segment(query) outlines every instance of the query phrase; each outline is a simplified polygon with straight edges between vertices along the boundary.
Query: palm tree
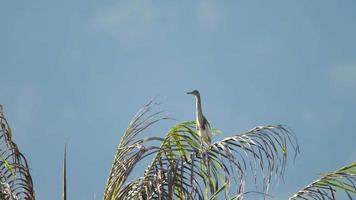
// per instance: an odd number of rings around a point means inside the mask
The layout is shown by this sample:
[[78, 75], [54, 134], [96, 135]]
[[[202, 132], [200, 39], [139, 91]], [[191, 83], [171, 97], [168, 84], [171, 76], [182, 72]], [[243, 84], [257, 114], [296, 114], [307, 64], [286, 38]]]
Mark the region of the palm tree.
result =
[[[164, 118], [160, 117], [161, 112], [152, 112], [152, 101], [139, 111], [127, 128], [117, 148], [105, 189], [103, 200], [136, 199], [215, 199], [219, 197], [227, 199], [241, 199], [248, 194], [252, 193], [266, 196], [270, 184], [273, 177], [282, 177], [289, 157], [295, 158], [299, 152], [299, 147], [295, 137], [286, 127], [279, 125], [270, 125], [256, 127], [248, 131], [213, 143], [208, 149], [202, 148], [200, 138], [196, 131], [194, 121], [181, 122], [172, 127], [164, 138], [157, 137], [139, 138], [140, 134], [149, 127]], [[300, 191], [289, 199], [324, 199], [336, 199], [331, 196], [327, 192], [334, 194], [335, 188], [340, 188], [347, 192], [349, 196], [356, 191], [355, 182], [356, 166], [352, 164], [349, 171], [339, 171], [329, 174]], [[152, 161], [139, 178], [129, 180], [130, 174], [140, 166], [144, 159], [154, 154]], [[246, 185], [250, 185], [248, 178], [252, 179], [253, 184], [262, 183], [263, 187], [258, 191], [250, 192], [246, 190]], [[346, 182], [340, 181], [339, 178], [345, 178]], [[212, 132], [218, 132], [215, 128]], [[332, 181], [328, 180], [333, 177]]]
[[[161, 112], [153, 112], [155, 103], [151, 101], [138, 112], [125, 131], [118, 146], [104, 191], [103, 200], [148, 199], [205, 199], [209, 200], [220, 199], [242, 199], [251, 194], [256, 194], [266, 198], [270, 198], [267, 193], [271, 182], [277, 177], [282, 177], [288, 160], [295, 159], [299, 152], [299, 147], [295, 136], [287, 129], [280, 125], [271, 125], [256, 127], [250, 130], [213, 143], [207, 148], [202, 148], [201, 140], [196, 130], [194, 121], [181, 122], [173, 126], [168, 132], [164, 138], [158, 137], [141, 138], [146, 130], [155, 123], [169, 118], [161, 117]], [[31, 177], [26, 159], [20, 152], [13, 140], [11, 134], [11, 129], [0, 108], [0, 200], [34, 200], [35, 198]], [[356, 162], [333, 172], [324, 173], [322, 177], [303, 188], [291, 197], [290, 200], [309, 199], [328, 199], [333, 200], [337, 198], [336, 191], [343, 190], [351, 200], [356, 193]], [[152, 157], [152, 160], [139, 178], [132, 178], [132, 172], [141, 170], [144, 162]], [[66, 184], [65, 179], [66, 159], [64, 156], [63, 189], [63, 199], [66, 198]], [[262, 185], [262, 187], [256, 187], [253, 191], [248, 187], [251, 183], [255, 185]], [[220, 131], [211, 128], [213, 134]]]
[[[214, 143], [206, 150], [202, 149], [200, 138], [196, 132], [194, 121], [181, 122], [170, 129], [165, 138], [153, 137], [141, 139], [137, 136], [148, 127], [160, 120], [159, 116], [160, 112], [151, 113], [151, 101], [136, 115], [126, 130], [118, 147], [107, 182], [103, 199], [171, 199], [175, 198], [182, 199], [214, 199], [223, 192], [226, 199], [234, 198], [239, 200], [245, 193], [246, 177], [253, 177], [256, 184], [259, 172], [262, 176], [263, 187], [262, 192], [267, 192], [273, 175], [282, 176], [284, 172], [287, 160], [287, 152], [291, 152], [294, 157], [299, 153], [299, 148], [295, 138], [287, 129], [279, 125], [275, 126], [271, 125], [254, 128], [244, 133], [230, 137]], [[129, 175], [141, 160], [152, 154], [155, 155], [152, 162], [140, 178], [128, 181]]]
[[15, 142], [13, 142], [11, 129], [3, 113], [3, 108], [0, 104], [0, 170], [0, 200], [14, 200], [18, 199], [29, 200], [35, 199], [35, 198], [32, 180], [27, 162], [25, 157], [20, 151]]
[[338, 188], [344, 191], [349, 199], [352, 199], [352, 195], [356, 194], [355, 184], [356, 182], [356, 162], [354, 162], [340, 169], [335, 171], [336, 172], [323, 173], [322, 177], [314, 181], [304, 188], [299, 191], [289, 198], [289, 200], [316, 199], [336, 199], [336, 192]]

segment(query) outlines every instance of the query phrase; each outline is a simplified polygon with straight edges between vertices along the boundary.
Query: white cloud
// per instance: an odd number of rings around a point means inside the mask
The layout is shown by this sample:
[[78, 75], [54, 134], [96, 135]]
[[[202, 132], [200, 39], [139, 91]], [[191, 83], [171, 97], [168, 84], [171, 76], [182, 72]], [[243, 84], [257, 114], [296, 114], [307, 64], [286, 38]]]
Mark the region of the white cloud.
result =
[[352, 64], [341, 65], [333, 67], [330, 72], [331, 78], [333, 81], [338, 86], [344, 87], [348, 89], [355, 88], [356, 86], [356, 63], [350, 63]]
[[127, 44], [133, 43], [139, 41], [144, 38], [147, 33], [152, 31], [155, 19], [155, 14], [153, 5], [147, 0], [131, 0], [129, 1], [120, 1], [113, 6], [102, 10], [98, 12], [92, 21], [93, 28], [98, 31], [102, 31], [107, 33], [113, 36], [117, 39], [122, 43]]
[[206, 31], [215, 31], [218, 26], [221, 20], [221, 13], [217, 6], [213, 1], [209, 0], [205, 0], [203, 1], [199, 1], [197, 4], [196, 10], [196, 14], [198, 25]]

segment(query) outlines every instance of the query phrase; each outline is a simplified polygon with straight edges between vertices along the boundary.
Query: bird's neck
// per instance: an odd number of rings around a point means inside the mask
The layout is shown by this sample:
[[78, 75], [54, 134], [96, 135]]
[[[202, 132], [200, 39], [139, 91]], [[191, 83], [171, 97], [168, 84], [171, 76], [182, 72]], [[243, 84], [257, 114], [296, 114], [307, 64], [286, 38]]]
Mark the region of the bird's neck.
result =
[[196, 96], [196, 115], [197, 121], [198, 119], [201, 123], [203, 120], [203, 115], [201, 103], [201, 99], [200, 96]]

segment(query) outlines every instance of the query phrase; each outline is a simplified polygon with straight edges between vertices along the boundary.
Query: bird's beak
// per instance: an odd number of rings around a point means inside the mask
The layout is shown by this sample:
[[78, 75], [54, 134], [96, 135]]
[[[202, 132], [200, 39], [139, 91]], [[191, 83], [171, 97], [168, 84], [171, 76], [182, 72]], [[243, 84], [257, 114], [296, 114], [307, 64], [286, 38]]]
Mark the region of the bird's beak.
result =
[[193, 92], [188, 92], [185, 94], [193, 94]]

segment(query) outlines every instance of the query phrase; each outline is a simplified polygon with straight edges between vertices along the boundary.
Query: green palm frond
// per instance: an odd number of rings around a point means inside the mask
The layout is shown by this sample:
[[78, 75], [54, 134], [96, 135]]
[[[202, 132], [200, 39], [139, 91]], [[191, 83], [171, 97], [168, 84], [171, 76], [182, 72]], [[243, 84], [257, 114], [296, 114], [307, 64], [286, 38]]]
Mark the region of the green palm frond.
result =
[[29, 169], [26, 159], [20, 151], [16, 144], [13, 142], [12, 137], [11, 129], [7, 121], [2, 112], [0, 112], [0, 155], [1, 159], [0, 164], [0, 199], [16, 199], [33, 200], [35, 199], [32, 180]]
[[[104, 199], [217, 199], [219, 195], [224, 195], [227, 200], [231, 196], [245, 193], [245, 185], [247, 180], [248, 172], [253, 176], [256, 184], [258, 172], [262, 174], [264, 186], [262, 191], [267, 192], [272, 176], [283, 176], [287, 159], [287, 151], [295, 155], [299, 153], [299, 148], [295, 138], [289, 131], [282, 126], [269, 126], [257, 127], [244, 133], [224, 139], [207, 147], [201, 145], [201, 141], [195, 129], [195, 121], [181, 122], [171, 128], [165, 138], [134, 139], [126, 146], [122, 146], [123, 142], [120, 142], [110, 174], [108, 184], [104, 194]], [[132, 167], [145, 157], [154, 154], [154, 159], [141, 177], [130, 182], [125, 182], [127, 177], [131, 173]], [[144, 115], [150, 116], [148, 112], [150, 104], [147, 106], [138, 115], [140, 119], [135, 118], [129, 127], [147, 127], [151, 120], [143, 120], [142, 126], [135, 126], [137, 122], [142, 121]], [[160, 146], [154, 145], [150, 146], [144, 145], [151, 140], [162, 142]], [[126, 131], [123, 138], [130, 138], [130, 132]], [[234, 199], [243, 199], [241, 195]], [[140, 132], [145, 128], [139, 128]], [[129, 128], [126, 130], [135, 130]]]
[[107, 182], [105, 187], [103, 199], [106, 200], [117, 199], [118, 194], [120, 193], [126, 180], [138, 162], [148, 155], [153, 154], [159, 150], [159, 148], [149, 143], [160, 143], [162, 139], [157, 137], [152, 137], [144, 139], [136, 138], [137, 135], [150, 126], [161, 120], [166, 118], [159, 118], [159, 114], [162, 112], [157, 112], [151, 113], [152, 107], [155, 103], [151, 101], [140, 110], [132, 120], [129, 125], [125, 131], [123, 136], [117, 148], [116, 152], [111, 168]]
[[321, 178], [313, 182], [306, 187], [302, 189], [292, 196], [289, 200], [310, 199], [321, 199], [336, 200], [336, 194], [337, 190], [341, 190], [345, 192], [349, 199], [354, 199], [351, 197], [356, 195], [356, 162], [354, 162], [349, 165], [342, 168], [334, 172], [324, 173]]

